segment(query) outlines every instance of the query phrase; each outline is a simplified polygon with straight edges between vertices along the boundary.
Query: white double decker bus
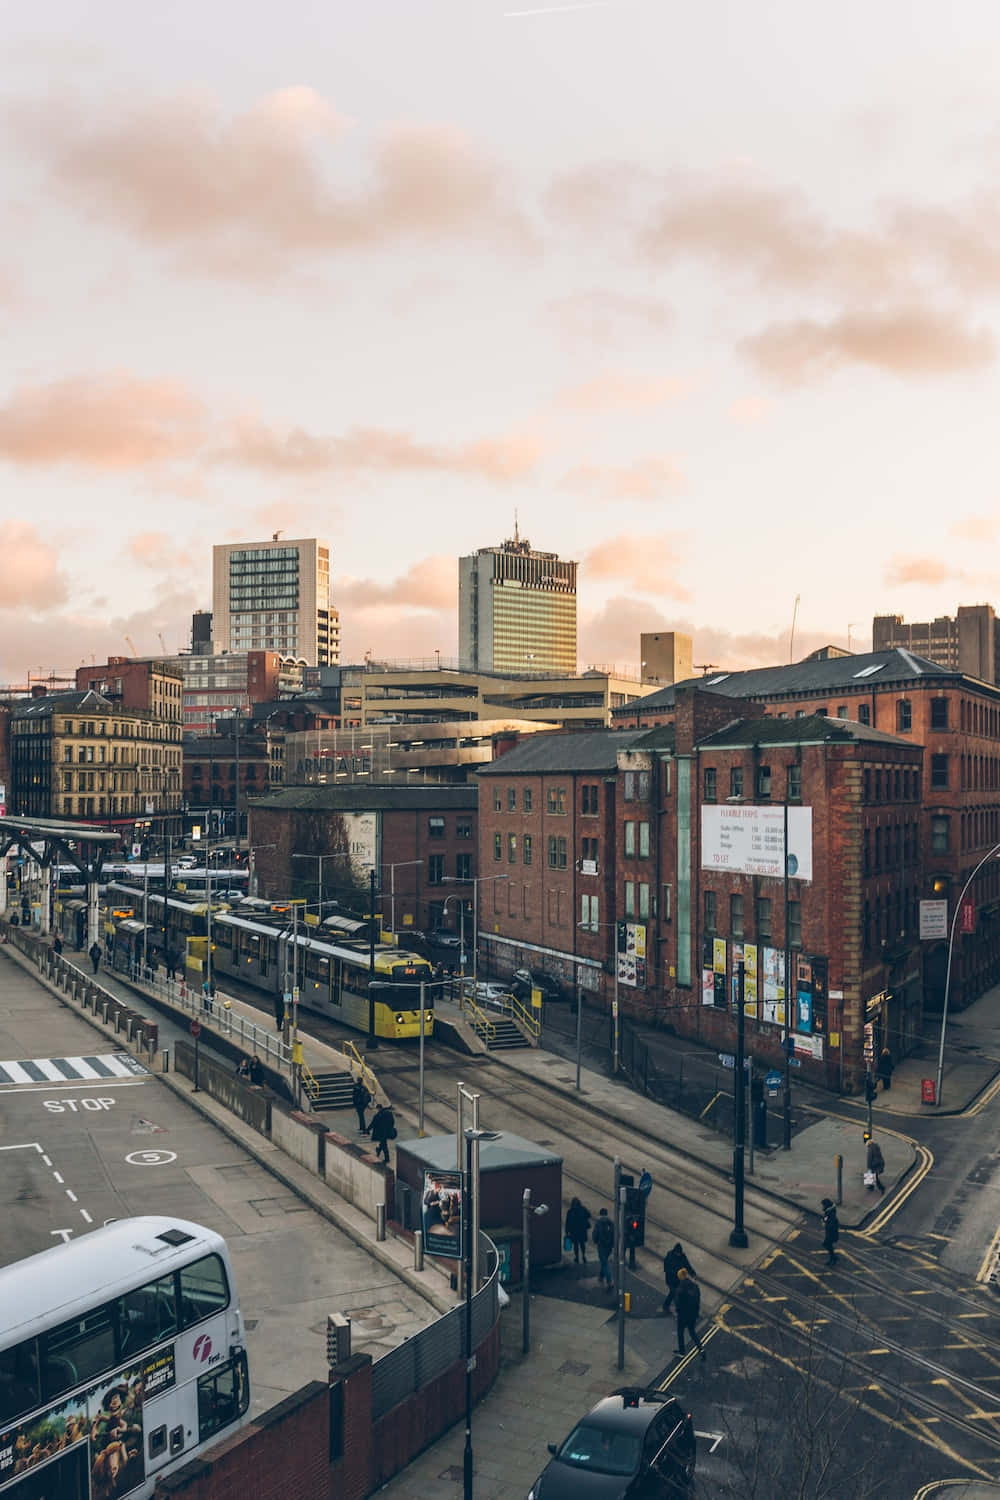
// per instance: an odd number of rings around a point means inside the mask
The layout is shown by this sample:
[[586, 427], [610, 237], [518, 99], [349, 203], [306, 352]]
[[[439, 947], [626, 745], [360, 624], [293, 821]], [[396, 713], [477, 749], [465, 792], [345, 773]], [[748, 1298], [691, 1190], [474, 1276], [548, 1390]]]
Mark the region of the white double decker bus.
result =
[[117, 1500], [118, 1496], [151, 1497], [158, 1476], [184, 1463], [243, 1421], [251, 1399], [243, 1322], [225, 1240], [210, 1230], [181, 1219], [149, 1216], [122, 1220], [0, 1269], [0, 1494], [13, 1500]]

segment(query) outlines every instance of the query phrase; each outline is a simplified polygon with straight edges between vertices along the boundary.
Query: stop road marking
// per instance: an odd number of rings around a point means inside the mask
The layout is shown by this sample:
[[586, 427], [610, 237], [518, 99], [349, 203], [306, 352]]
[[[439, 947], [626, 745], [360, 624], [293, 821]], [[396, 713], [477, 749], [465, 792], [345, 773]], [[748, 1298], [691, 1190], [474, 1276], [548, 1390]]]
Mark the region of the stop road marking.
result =
[[43, 1101], [43, 1105], [46, 1110], [53, 1113], [72, 1112], [77, 1112], [78, 1106], [85, 1110], [93, 1111], [108, 1110], [116, 1103], [113, 1097], [99, 1097], [68, 1098], [64, 1100], [49, 1100]]

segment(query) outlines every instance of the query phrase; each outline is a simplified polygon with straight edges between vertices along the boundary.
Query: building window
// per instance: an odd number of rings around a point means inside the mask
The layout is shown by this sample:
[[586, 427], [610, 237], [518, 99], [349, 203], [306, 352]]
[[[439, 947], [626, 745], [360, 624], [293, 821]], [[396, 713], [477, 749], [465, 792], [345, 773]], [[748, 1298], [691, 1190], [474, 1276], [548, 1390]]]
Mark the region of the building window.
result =
[[627, 857], [634, 857], [636, 852], [636, 824], [632, 821], [626, 820], [624, 824], [624, 855]]
[[563, 869], [567, 869], [567, 842], [565, 837], [558, 837], [557, 842], [558, 868]]
[[581, 859], [585, 862], [591, 862], [596, 865], [598, 858], [598, 839], [594, 838], [584, 837], [581, 841]]
[[742, 894], [735, 894], [730, 897], [730, 932], [733, 938], [742, 938], [744, 931], [744, 898]]
[[494, 811], [498, 812], [502, 810], [502, 798], [500, 786], [494, 786], [493, 793], [493, 805]]
[[837, 717], [840, 719], [848, 719], [848, 709], [847, 705], [839, 705], [837, 709]]
[[649, 799], [650, 791], [650, 771], [626, 771], [624, 777], [624, 801], [645, 801]]
[[430, 838], [443, 838], [445, 835], [445, 821], [443, 817], [430, 817], [428, 820], [428, 830]]
[[703, 775], [703, 800], [706, 802], [715, 802], [717, 799], [717, 773], [715, 768], [705, 768]]
[[943, 815], [932, 816], [931, 823], [931, 853], [936, 854], [944, 854], [948, 852], [950, 839], [950, 817]]
[[734, 798], [742, 798], [744, 794], [744, 771], [742, 766], [738, 766], [730, 768], [730, 796]]
[[472, 823], [470, 819], [460, 819], [456, 819], [456, 837], [462, 839], [471, 839], [472, 835]]
[[858, 707], [858, 723], [865, 725], [870, 725], [871, 713], [869, 705], [861, 703]]
[[787, 801], [801, 801], [802, 789], [802, 773], [800, 765], [796, 764], [788, 766], [787, 777]]
[[494, 861], [498, 862], [502, 860], [502, 835], [497, 831], [494, 835]]
[[532, 789], [529, 787], [524, 787], [522, 797], [522, 805], [524, 814], [532, 811], [533, 802]]
[[771, 799], [771, 767], [766, 765], [761, 765], [757, 767], [756, 778], [756, 796], [759, 801], [766, 801]]
[[598, 811], [598, 786], [594, 784], [584, 784], [581, 789], [582, 801], [581, 811], [585, 815], [596, 815]]
[[801, 901], [795, 900], [788, 900], [788, 944], [790, 948], [801, 948], [802, 944], [801, 917]]
[[524, 865], [531, 865], [532, 861], [532, 836], [527, 834], [523, 836], [522, 845], [522, 857]]
[[937, 697], [931, 699], [930, 726], [932, 730], [944, 730], [948, 728], [949, 719], [948, 704], [948, 699], [944, 697]]
[[758, 897], [756, 901], [756, 933], [758, 942], [769, 943], [772, 938], [772, 919], [771, 908], [772, 904], [770, 898]]
[[557, 840], [556, 836], [553, 835], [548, 837], [548, 866], [553, 869], [558, 867]]
[[635, 915], [635, 883], [632, 881], [624, 881], [624, 912], [627, 919], [634, 919]]
[[641, 920], [647, 920], [650, 915], [650, 884], [641, 881], [638, 885], [638, 915]]
[[650, 824], [647, 822], [642, 822], [638, 824], [638, 854], [640, 858], [648, 858], [650, 851]]
[[551, 814], [566, 814], [566, 787], [549, 787], [547, 793], [547, 811]]
[[507, 788], [507, 810], [510, 812], [515, 812], [517, 807], [517, 792], [516, 787], [512, 786]]
[[930, 780], [932, 788], [945, 789], [949, 786], [949, 757], [945, 754], [936, 754], [931, 756], [931, 771]]
[[912, 706], [909, 700], [897, 700], [897, 732], [903, 733], [912, 731]]
[[472, 874], [472, 858], [471, 854], [465, 853], [456, 854], [456, 879], [460, 881], [471, 881], [473, 877]]
[[584, 894], [581, 898], [581, 927], [596, 932], [599, 927], [599, 899], [597, 895], [592, 896]]
[[507, 851], [509, 863], [515, 863], [517, 858], [517, 835], [513, 833], [509, 833], [507, 839]]
[[704, 930], [706, 934], [715, 934], [717, 930], [717, 900], [715, 891], [706, 890], [703, 897], [704, 917]]
[[672, 884], [664, 884], [663, 889], [663, 902], [662, 911], [663, 921], [667, 923], [672, 921]]
[[428, 883], [434, 886], [443, 882], [445, 873], [444, 864], [444, 854], [431, 854], [428, 859]]

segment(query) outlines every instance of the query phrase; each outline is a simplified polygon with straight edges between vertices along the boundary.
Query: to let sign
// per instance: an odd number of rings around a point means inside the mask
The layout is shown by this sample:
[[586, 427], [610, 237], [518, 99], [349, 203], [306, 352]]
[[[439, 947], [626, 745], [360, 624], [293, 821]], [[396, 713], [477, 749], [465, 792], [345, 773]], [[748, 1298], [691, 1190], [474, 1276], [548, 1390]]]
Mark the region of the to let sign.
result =
[[921, 940], [948, 938], [948, 904], [946, 900], [921, 900], [919, 904], [919, 934]]
[[974, 902], [968, 900], [963, 902], [962, 906], [961, 923], [961, 932], [964, 934], [970, 934], [975, 932], [976, 923]]

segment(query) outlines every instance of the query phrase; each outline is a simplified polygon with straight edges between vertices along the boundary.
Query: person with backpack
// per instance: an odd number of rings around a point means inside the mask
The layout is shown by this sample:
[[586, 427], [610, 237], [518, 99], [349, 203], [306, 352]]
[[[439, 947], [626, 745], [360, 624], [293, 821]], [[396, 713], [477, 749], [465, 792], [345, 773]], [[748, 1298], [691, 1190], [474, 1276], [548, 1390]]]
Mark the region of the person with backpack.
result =
[[352, 1104], [357, 1113], [359, 1133], [369, 1133], [365, 1118], [365, 1112], [372, 1099], [371, 1093], [359, 1075], [354, 1082], [352, 1090]]
[[369, 1133], [372, 1140], [376, 1142], [376, 1157], [382, 1156], [388, 1166], [389, 1156], [388, 1141], [396, 1138], [397, 1134], [393, 1113], [390, 1107], [380, 1105], [372, 1119], [369, 1128]]
[[605, 1207], [601, 1209], [592, 1233], [592, 1238], [598, 1253], [599, 1263], [599, 1283], [606, 1283], [609, 1291], [613, 1286], [609, 1263], [615, 1241], [615, 1229]]
[[677, 1354], [683, 1356], [685, 1352], [684, 1339], [685, 1332], [689, 1333], [699, 1352], [701, 1358], [705, 1360], [705, 1352], [696, 1325], [700, 1310], [700, 1287], [684, 1267], [680, 1267], [678, 1273], [678, 1283], [676, 1296], [677, 1308]]
[[824, 1230], [823, 1248], [827, 1251], [828, 1256], [827, 1265], [832, 1266], [837, 1263], [838, 1257], [834, 1248], [839, 1237], [839, 1223], [834, 1203], [828, 1198], [823, 1198], [822, 1203], [822, 1219]]
[[574, 1263], [586, 1262], [586, 1245], [590, 1229], [591, 1215], [578, 1198], [574, 1197], [566, 1214], [565, 1223], [565, 1234], [567, 1241], [571, 1243], [574, 1255]]
[[663, 1302], [663, 1312], [669, 1312], [679, 1286], [679, 1274], [682, 1269], [690, 1276], [694, 1276], [694, 1271], [679, 1241], [677, 1242], [672, 1249], [665, 1254], [663, 1261], [663, 1269], [667, 1292]]
[[881, 1175], [885, 1169], [884, 1157], [880, 1147], [874, 1140], [869, 1140], [867, 1151], [867, 1164], [866, 1179], [872, 1179], [868, 1184], [870, 1190], [877, 1188], [879, 1192], [884, 1193], [885, 1187], [881, 1180]]

